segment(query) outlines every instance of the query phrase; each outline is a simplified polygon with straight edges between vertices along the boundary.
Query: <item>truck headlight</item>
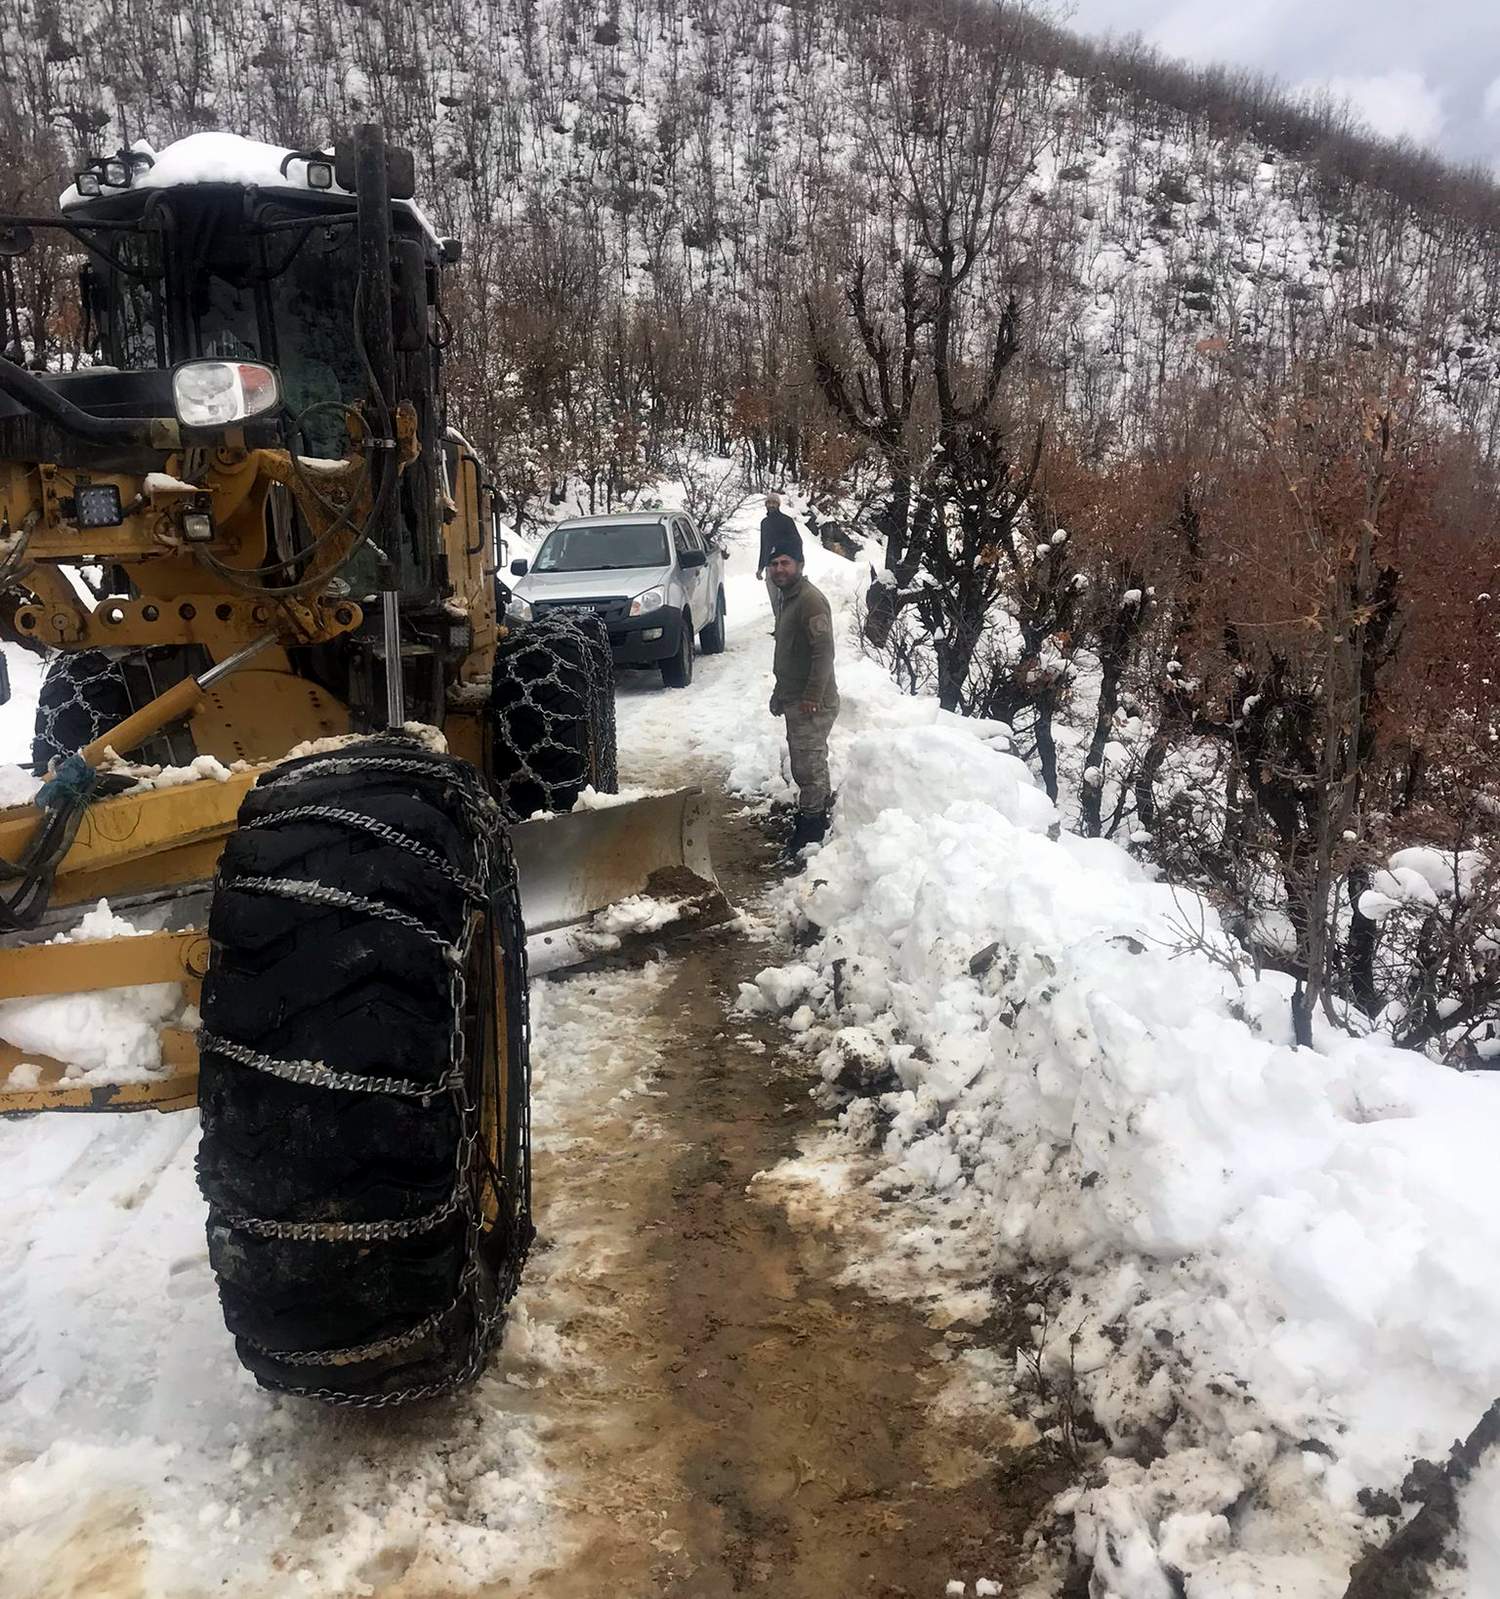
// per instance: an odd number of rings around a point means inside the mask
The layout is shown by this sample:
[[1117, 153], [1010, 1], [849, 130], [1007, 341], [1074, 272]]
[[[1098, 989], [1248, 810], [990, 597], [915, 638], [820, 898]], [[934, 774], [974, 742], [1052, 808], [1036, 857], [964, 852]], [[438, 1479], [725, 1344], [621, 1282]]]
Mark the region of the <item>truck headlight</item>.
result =
[[221, 427], [267, 413], [281, 403], [280, 381], [274, 369], [257, 363], [198, 360], [180, 364], [173, 373], [173, 398], [178, 420], [185, 426], [199, 428]]
[[632, 618], [660, 608], [665, 604], [665, 595], [660, 587], [647, 590], [634, 598], [631, 603], [629, 613]]
[[530, 603], [518, 595], [512, 595], [506, 607], [505, 616], [508, 621], [518, 623], [528, 623], [532, 621], [534, 616], [533, 609]]

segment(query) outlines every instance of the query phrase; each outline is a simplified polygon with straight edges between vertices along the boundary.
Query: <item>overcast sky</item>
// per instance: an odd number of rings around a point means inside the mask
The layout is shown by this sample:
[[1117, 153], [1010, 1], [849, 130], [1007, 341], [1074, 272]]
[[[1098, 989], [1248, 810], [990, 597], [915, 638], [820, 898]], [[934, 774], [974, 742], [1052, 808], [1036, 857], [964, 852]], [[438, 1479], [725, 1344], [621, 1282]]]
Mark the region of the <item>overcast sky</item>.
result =
[[1167, 53], [1197, 62], [1217, 61], [1267, 71], [1293, 88], [1325, 86], [1351, 101], [1374, 131], [1390, 136], [1406, 135], [1459, 161], [1479, 160], [1500, 170], [1500, 0], [1070, 0], [1064, 0], [1063, 17], [1075, 30], [1092, 35], [1137, 33]]

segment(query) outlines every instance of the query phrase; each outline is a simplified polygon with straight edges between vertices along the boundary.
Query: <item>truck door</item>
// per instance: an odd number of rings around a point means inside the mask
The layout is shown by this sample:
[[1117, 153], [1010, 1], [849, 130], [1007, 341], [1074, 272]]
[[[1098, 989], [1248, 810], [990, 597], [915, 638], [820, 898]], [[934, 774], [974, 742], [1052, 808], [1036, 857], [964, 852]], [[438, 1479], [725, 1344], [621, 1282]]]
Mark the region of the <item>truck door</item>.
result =
[[672, 530], [681, 578], [688, 596], [690, 609], [695, 630], [700, 630], [708, 625], [711, 619], [705, 597], [708, 587], [707, 567], [704, 558], [706, 554], [701, 540], [689, 520], [682, 516], [673, 516]]

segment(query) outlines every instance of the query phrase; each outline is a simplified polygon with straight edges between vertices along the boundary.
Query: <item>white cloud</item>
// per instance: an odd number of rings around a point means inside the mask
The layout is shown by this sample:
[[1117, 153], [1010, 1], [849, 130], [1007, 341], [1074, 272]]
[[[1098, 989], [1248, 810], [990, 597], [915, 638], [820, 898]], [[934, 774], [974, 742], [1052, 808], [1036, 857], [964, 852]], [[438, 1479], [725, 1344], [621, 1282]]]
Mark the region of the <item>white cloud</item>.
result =
[[1060, 0], [1059, 8], [1081, 31], [1119, 36], [1136, 30], [1163, 52], [1271, 74], [1285, 83], [1313, 91], [1331, 89], [1348, 97], [1372, 129], [1435, 144], [1456, 160], [1491, 159], [1500, 122], [1500, 13], [1496, 0], [1291, 0], [1236, 0], [1215, 4], [1205, 0]]
[[1432, 145], [1438, 141], [1446, 119], [1440, 92], [1432, 87], [1422, 73], [1408, 69], [1395, 69], [1388, 72], [1364, 76], [1339, 74], [1299, 84], [1299, 92], [1312, 96], [1320, 91], [1348, 101], [1375, 133], [1390, 138], [1408, 137], [1421, 144]]

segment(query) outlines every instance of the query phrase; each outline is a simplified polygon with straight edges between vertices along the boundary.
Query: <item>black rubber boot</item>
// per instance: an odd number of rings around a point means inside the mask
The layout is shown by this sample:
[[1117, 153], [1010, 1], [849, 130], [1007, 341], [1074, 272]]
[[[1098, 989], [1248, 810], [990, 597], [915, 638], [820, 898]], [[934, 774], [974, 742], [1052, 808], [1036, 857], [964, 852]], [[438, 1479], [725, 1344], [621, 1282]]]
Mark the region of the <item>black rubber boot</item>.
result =
[[793, 831], [785, 846], [785, 857], [790, 863], [799, 861], [803, 849], [810, 844], [822, 842], [827, 833], [828, 817], [826, 812], [809, 812], [799, 810], [796, 815]]

